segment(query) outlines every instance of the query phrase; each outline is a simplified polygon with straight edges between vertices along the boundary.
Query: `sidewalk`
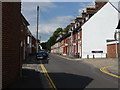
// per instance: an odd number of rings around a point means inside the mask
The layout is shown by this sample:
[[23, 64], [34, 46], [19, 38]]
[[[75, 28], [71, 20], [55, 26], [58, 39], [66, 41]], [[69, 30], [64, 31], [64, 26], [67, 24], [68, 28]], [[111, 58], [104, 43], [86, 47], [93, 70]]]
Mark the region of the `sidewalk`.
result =
[[[46, 83], [48, 83], [44, 81], [46, 81], [44, 77], [44, 74], [40, 72], [41, 70], [41, 68], [40, 68], [38, 63], [37, 62], [35, 58], [36, 57], [32, 55], [32, 56], [29, 57], [28, 60], [23, 63], [22, 70], [22, 77], [11, 86], [10, 88], [41, 88], [41, 89], [45, 88], [49, 88]], [[45, 83], [46, 85], [47, 86], [44, 85]]]
[[67, 55], [68, 56], [64, 56], [60, 55], [60, 57], [61, 57], [72, 60], [76, 60], [81, 61], [85, 63], [89, 64], [95, 67], [100, 69], [100, 68], [104, 67], [109, 66], [109, 67], [105, 69], [105, 71], [116, 75], [120, 75], [120, 73], [118, 71], [119, 66], [117, 65], [119, 65], [118, 62], [119, 60], [115, 58], [110, 58], [96, 59], [84, 59], [78, 58], [70, 57]]
[[116, 65], [113, 66], [108, 68], [107, 71], [113, 74], [120, 76], [120, 74], [118, 70], [118, 66], [119, 68], [120, 66]]
[[40, 75], [40, 73], [35, 71], [36, 70], [24, 69], [22, 71], [22, 76], [19, 80], [15, 82], [13, 86], [10, 88], [43, 88], [43, 86], [41, 82]]
[[120, 75], [118, 71], [118, 59], [114, 58], [107, 58], [103, 59], [83, 59], [83, 62], [88, 63], [92, 65], [97, 68], [102, 68], [106, 67], [105, 70], [106, 71], [113, 74], [118, 75]]

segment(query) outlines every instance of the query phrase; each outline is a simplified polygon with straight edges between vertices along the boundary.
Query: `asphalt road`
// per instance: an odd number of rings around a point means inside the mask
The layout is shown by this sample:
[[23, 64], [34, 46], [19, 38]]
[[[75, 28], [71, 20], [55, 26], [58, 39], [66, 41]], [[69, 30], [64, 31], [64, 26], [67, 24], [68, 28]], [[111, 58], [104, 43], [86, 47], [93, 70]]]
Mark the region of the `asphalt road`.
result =
[[[105, 74], [99, 71], [99, 69], [92, 66], [83, 62], [84, 61], [73, 61], [67, 60], [52, 54], [50, 54], [50, 59], [48, 63], [45, 63], [43, 64], [47, 71], [49, 75], [57, 89], [62, 88], [84, 88], [82, 89], [90, 88], [118, 88], [118, 79]], [[111, 89], [113, 90], [115, 89]]]

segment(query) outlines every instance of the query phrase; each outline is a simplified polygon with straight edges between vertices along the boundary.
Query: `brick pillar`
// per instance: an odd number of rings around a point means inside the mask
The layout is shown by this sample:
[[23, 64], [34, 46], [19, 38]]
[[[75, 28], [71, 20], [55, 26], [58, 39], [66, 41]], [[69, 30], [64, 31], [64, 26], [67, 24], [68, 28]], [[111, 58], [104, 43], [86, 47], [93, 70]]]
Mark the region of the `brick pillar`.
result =
[[3, 89], [8, 87], [15, 81], [20, 77], [20, 65], [21, 67], [20, 60], [20, 40], [21, 24], [21, 3], [19, 2], [3, 2], [2, 5], [2, 87]]

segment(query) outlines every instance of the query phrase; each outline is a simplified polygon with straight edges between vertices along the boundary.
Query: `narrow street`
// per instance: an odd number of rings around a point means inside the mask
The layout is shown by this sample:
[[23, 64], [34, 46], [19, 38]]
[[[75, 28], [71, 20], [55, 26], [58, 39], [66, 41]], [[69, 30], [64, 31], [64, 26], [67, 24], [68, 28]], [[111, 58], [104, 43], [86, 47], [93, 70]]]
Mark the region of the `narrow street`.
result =
[[48, 64], [44, 64], [45, 67], [48, 73], [56, 87], [57, 88], [118, 88], [118, 79], [114, 78], [103, 73], [99, 71], [99, 69], [94, 68], [94, 67], [87, 64], [81, 61], [72, 61], [61, 58], [52, 54], [50, 54], [50, 59]]
[[44, 61], [43, 60], [40, 64], [37, 60], [36, 62], [35, 56], [30, 57], [28, 62], [25, 62], [23, 65], [23, 70], [22, 77], [19, 81], [15, 82], [15, 84], [10, 88], [44, 88], [42, 89], [49, 88], [53, 88], [55, 87], [56, 89], [65, 88], [82, 88], [82, 90], [84, 90], [87, 88], [118, 88], [118, 79], [110, 76], [101, 72], [100, 71], [99, 69], [92, 66], [93, 65], [88, 64], [81, 60], [82, 61], [76, 61], [64, 59], [55, 54], [49, 54], [50, 59], [48, 62]]
[[57, 90], [67, 88], [78, 88], [84, 90], [89, 89], [104, 88], [114, 90], [118, 90], [120, 86], [119, 82], [120, 76], [119, 70], [120, 64], [119, 65], [120, 53], [120, 3], [118, 0], [114, 2], [111, 0], [94, 0], [90, 1], [84, 0], [73, 1], [51, 0], [44, 0], [44, 2], [41, 0], [20, 0], [8, 2], [5, 0], [0, 1], [0, 29], [1, 27], [0, 36], [0, 90], [8, 88], [31, 88], [48, 89]]

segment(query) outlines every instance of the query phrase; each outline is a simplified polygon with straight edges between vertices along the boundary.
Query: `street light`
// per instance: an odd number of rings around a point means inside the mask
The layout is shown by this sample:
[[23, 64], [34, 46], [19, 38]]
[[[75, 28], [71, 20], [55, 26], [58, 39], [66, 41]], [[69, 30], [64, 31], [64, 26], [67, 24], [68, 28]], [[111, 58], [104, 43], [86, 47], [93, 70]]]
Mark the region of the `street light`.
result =
[[38, 54], [38, 46], [39, 48], [38, 43], [38, 31], [39, 19], [39, 6], [37, 6], [37, 26], [36, 39], [37, 39], [36, 42], [36, 51]]

